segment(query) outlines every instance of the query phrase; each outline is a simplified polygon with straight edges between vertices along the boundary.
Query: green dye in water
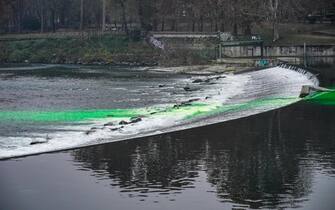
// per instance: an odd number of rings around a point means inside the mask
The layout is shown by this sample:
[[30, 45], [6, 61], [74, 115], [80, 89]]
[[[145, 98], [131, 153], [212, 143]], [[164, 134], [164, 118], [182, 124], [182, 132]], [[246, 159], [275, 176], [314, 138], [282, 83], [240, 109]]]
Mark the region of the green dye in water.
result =
[[127, 118], [137, 116], [145, 113], [145, 110], [140, 109], [136, 110], [130, 109], [116, 109], [112, 110], [85, 110], [63, 111], [6, 111], [0, 111], [0, 121], [11, 121], [9, 120], [17, 121], [23, 121], [44, 122], [72, 122], [88, 120], [111, 117], [112, 118]]
[[318, 92], [306, 97], [305, 100], [312, 103], [316, 103], [321, 105], [334, 106], [335, 106], [335, 90], [332, 92]]
[[149, 116], [154, 114], [156, 116], [170, 116], [172, 115], [181, 116], [185, 119], [191, 119], [196, 117], [207, 116], [227, 112], [235, 112], [254, 108], [273, 107], [277, 107], [289, 104], [295, 102], [300, 99], [294, 98], [265, 98], [251, 101], [244, 103], [223, 105], [219, 103], [213, 103], [209, 104], [207, 103], [195, 102], [189, 105], [176, 107], [169, 106], [167, 107], [139, 109], [121, 109], [99, 110], [83, 110], [61, 111], [0, 111], [0, 121], [20, 121], [43, 122], [71, 122], [86, 121], [104, 118], [130, 118], [140, 116]]
[[288, 98], [264, 98], [246, 102], [245, 103], [231, 104], [216, 106], [215, 108], [208, 111], [199, 111], [195, 112], [192, 114], [187, 116], [186, 119], [191, 119], [195, 117], [199, 117], [206, 116], [214, 115], [222, 113], [226, 113], [231, 112], [231, 113], [241, 111], [258, 108], [263, 109], [261, 108], [280, 107], [291, 104], [298, 101], [300, 99], [295, 97], [290, 97]]

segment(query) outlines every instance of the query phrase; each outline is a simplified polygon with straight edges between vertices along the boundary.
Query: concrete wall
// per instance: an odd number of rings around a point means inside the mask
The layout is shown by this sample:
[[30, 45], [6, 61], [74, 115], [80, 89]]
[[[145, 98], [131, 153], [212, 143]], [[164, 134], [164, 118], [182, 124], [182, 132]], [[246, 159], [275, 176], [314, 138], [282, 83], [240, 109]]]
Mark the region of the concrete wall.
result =
[[[304, 54], [304, 46], [264, 46], [263, 51], [265, 57], [302, 57]], [[248, 57], [261, 56], [261, 47], [257, 46], [236, 46], [232, 47], [222, 47], [222, 55], [225, 57]], [[335, 45], [321, 45], [319, 46], [307, 46], [307, 56], [335, 56]]]
[[217, 48], [217, 43], [216, 38], [194, 38], [184, 37], [180, 38], [174, 37], [173, 38], [167, 37], [162, 37], [158, 39], [160, 40], [165, 44], [168, 49], [186, 49], [195, 50], [210, 49], [215, 50], [216, 46]]
[[[196, 37], [186, 36], [182, 37], [166, 36], [162, 36], [157, 39], [162, 41], [165, 45], [167, 50], [179, 50], [204, 51], [213, 51], [214, 57], [218, 58], [220, 54], [219, 52], [218, 41], [216, 37]], [[304, 45], [299, 45], [297, 46], [263, 46], [263, 53], [264, 57], [304, 57]], [[233, 58], [256, 57], [260, 57], [262, 50], [260, 46], [236, 46], [232, 47], [221, 47], [221, 54], [222, 58], [229, 57]], [[307, 46], [307, 56], [324, 57], [335, 57], [335, 44], [333, 45], [319, 45]]]

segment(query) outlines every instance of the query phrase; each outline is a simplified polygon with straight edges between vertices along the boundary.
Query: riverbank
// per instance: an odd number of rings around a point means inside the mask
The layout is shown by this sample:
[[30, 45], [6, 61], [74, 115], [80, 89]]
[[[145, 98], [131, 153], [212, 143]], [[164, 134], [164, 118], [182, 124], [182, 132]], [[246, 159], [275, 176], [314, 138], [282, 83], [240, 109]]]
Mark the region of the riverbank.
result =
[[38, 63], [61, 64], [132, 64], [155, 65], [154, 59], [159, 56], [159, 53], [143, 42], [130, 41], [127, 37], [120, 35], [116, 35], [112, 36], [104, 36], [87, 39], [69, 38], [42, 39], [28, 40], [20, 40], [0, 41], [0, 61], [10, 63]]
[[[324, 35], [311, 31], [305, 31], [298, 33], [301, 29], [300, 28], [293, 31], [289, 31], [281, 30], [282, 37], [275, 42], [270, 41], [268, 34], [263, 31], [260, 33], [264, 39], [264, 46], [235, 46], [225, 47], [221, 49], [221, 53], [218, 52], [216, 34], [211, 34], [215, 37], [206, 38], [199, 36], [193, 34], [193, 38], [183, 36], [159, 38], [165, 45], [165, 50], [155, 48], [142, 39], [135, 41], [122, 34], [117, 34], [81, 35], [80, 33], [70, 34], [49, 33], [41, 34], [9, 34], [0, 36], [0, 63], [34, 63], [57, 64], [91, 64], [151, 66], [171, 67], [179, 66], [208, 65], [217, 62], [220, 54], [222, 59], [239, 58], [256, 59], [256, 62], [249, 63], [241, 62], [233, 65], [239, 67], [248, 68], [256, 66], [263, 52], [263, 57], [267, 59], [274, 59], [278, 58], [283, 59], [292, 64], [302, 64], [305, 53], [308, 58], [318, 57], [327, 59], [334, 57], [335, 37], [328, 34]], [[222, 62], [226, 64], [233, 64], [229, 62]], [[324, 29], [325, 26], [316, 29]], [[306, 42], [307, 48], [303, 47]]]
[[151, 46], [144, 40], [136, 41], [130, 40], [126, 35], [105, 35], [82, 39], [76, 37], [66, 37], [26, 39], [7, 39], [0, 41], [0, 63], [34, 63], [57, 64], [102, 64], [148, 66], [175, 66], [199, 64], [206, 64], [210, 63], [210, 59], [205, 56], [186, 50], [172, 50], [162, 51]]

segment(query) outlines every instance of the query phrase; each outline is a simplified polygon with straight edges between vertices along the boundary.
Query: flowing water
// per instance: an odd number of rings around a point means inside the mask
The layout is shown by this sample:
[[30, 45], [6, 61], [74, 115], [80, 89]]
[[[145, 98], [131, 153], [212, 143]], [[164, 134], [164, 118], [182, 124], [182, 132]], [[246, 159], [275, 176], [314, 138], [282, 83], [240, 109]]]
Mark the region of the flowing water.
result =
[[[121, 68], [103, 69], [99, 67], [61, 66], [39, 66], [39, 68], [3, 67], [0, 72], [0, 157], [6, 158], [99, 144], [97, 146], [16, 159], [0, 161], [0, 209], [173, 209], [241, 209], [270, 208], [333, 209], [335, 205], [333, 197], [335, 190], [335, 122], [334, 93], [316, 94], [302, 102], [298, 97], [302, 85], [312, 85], [318, 83], [312, 76], [295, 70], [279, 67], [237, 75], [209, 76], [168, 74], [133, 68]], [[119, 125], [121, 120], [129, 121], [133, 117], [140, 117], [141, 121], [125, 125]], [[49, 138], [45, 143], [30, 145], [34, 141], [42, 141]], [[125, 139], [131, 140], [104, 144]]]
[[[58, 66], [35, 66], [26, 68], [22, 67], [0, 69], [0, 102], [0, 120], [2, 125], [0, 129], [0, 158], [6, 158], [79, 147], [146, 136], [220, 122], [247, 116], [293, 103], [299, 100], [298, 96], [302, 85], [311, 85], [319, 83], [312, 75], [306, 75], [304, 71], [298, 72], [291, 69], [278, 67], [265, 70], [236, 75], [199, 76], [158, 73], [137, 69], [121, 68], [107, 69], [96, 67]], [[136, 123], [128, 123], [135, 119]]]

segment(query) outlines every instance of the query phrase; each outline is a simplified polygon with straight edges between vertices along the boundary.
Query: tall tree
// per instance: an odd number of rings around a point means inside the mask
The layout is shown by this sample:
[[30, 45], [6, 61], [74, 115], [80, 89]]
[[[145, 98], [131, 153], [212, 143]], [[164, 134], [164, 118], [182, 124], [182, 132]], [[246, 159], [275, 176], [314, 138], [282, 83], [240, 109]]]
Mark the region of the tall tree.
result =
[[80, 0], [80, 30], [82, 31], [84, 27], [84, 0]]
[[103, 33], [106, 29], [106, 0], [102, 0], [102, 31]]
[[127, 15], [127, 10], [126, 6], [127, 4], [127, 0], [118, 0], [119, 3], [121, 8], [122, 24], [123, 29], [126, 33], [128, 36], [129, 32], [128, 26]]
[[272, 24], [273, 36], [273, 41], [277, 41], [279, 38], [278, 22], [279, 18], [279, 6], [280, 0], [268, 0], [268, 6], [269, 10], [271, 13], [270, 19]]

